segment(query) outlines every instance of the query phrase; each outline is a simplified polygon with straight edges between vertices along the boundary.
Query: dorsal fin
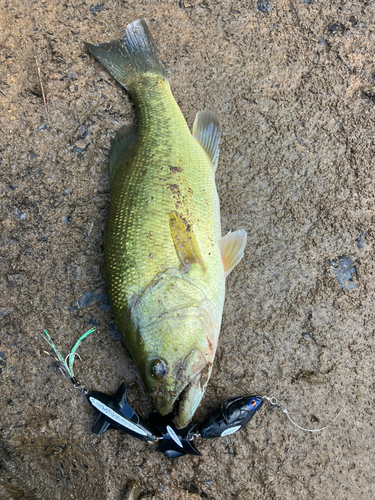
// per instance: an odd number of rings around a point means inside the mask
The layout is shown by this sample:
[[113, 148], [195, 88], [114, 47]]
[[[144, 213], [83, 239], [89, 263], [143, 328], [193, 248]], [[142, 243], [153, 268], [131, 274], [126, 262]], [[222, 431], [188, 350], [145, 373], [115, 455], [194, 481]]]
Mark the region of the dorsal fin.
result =
[[216, 115], [210, 111], [205, 110], [197, 113], [193, 126], [193, 130], [192, 135], [201, 145], [210, 159], [216, 172], [219, 156], [219, 144], [221, 133], [219, 121]]
[[247, 239], [247, 235], [246, 231], [242, 230], [238, 230], [234, 232], [229, 232], [228, 234], [221, 238], [219, 243], [220, 247], [222, 260], [224, 269], [225, 277], [227, 276], [241, 260], [244, 254], [244, 250], [246, 243]]
[[109, 171], [110, 185], [114, 178], [117, 165], [119, 161], [124, 155], [130, 146], [134, 143], [137, 138], [137, 127], [134, 125], [128, 125], [120, 127], [116, 133], [115, 137], [111, 140], [111, 146], [109, 164]]

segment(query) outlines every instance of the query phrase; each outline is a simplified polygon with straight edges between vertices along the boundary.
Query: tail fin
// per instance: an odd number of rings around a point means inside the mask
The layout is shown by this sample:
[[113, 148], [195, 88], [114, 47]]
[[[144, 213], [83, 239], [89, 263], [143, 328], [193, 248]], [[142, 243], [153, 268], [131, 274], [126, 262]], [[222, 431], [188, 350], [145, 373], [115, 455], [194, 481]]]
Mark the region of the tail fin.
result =
[[145, 21], [141, 19], [128, 25], [126, 29], [126, 34], [124, 40], [113, 40], [109, 42], [101, 44], [93, 44], [85, 43], [86, 47], [91, 53], [111, 74], [116, 80], [128, 90], [131, 86], [133, 80], [141, 73], [151, 73], [163, 76], [168, 81], [167, 74], [162, 64], [158, 59], [156, 46]]

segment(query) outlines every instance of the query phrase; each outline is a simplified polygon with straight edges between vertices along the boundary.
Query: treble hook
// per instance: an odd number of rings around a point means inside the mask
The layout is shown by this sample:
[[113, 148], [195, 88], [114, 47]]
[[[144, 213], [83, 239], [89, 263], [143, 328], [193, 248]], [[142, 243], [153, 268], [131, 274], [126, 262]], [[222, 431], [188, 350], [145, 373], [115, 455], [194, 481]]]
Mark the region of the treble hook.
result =
[[67, 364], [67, 360], [71, 357], [69, 356], [77, 356], [81, 362], [82, 360], [82, 359], [80, 355], [76, 352], [72, 352], [68, 354], [65, 358], [65, 364]]

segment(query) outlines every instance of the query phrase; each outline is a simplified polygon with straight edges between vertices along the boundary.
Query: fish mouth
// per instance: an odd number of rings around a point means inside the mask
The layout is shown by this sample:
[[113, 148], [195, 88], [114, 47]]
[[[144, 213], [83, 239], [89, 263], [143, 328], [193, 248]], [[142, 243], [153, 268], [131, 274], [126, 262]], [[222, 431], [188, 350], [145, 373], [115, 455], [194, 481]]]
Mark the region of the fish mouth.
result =
[[156, 408], [161, 415], [166, 415], [173, 412], [173, 420], [178, 429], [186, 427], [191, 420], [204, 394], [209, 378], [211, 372], [212, 364], [208, 362], [200, 351], [196, 350], [192, 350], [185, 358], [174, 376], [170, 373], [166, 380], [154, 385], [151, 395]]
[[204, 369], [189, 383], [181, 393], [175, 405], [175, 409], [173, 421], [177, 428], [181, 429], [187, 426], [192, 419], [204, 395], [211, 372], [211, 365], [206, 365]]

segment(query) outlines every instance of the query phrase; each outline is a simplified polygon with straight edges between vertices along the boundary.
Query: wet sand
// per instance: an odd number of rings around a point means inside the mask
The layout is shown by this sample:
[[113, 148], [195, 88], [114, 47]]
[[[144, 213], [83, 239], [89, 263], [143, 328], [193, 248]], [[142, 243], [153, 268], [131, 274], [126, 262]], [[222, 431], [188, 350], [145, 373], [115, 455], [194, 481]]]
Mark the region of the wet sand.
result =
[[[142, 499], [293, 500], [332, 498], [339, 500], [371, 499], [375, 496], [374, 377], [374, 240], [375, 2], [293, 0], [232, 2], [206, 0], [125, 2], [108, 0], [102, 3], [6, 0], [0, 14], [0, 130], [0, 498], [6, 500], [126, 499], [129, 482], [136, 480]], [[126, 93], [84, 49], [83, 41], [95, 43], [122, 37], [127, 24], [143, 16], [147, 20], [169, 75], [172, 89], [190, 127], [198, 110], [209, 109], [219, 115], [223, 131], [217, 181], [222, 213], [222, 231], [244, 229], [249, 233], [245, 257], [229, 277], [219, 346], [211, 381], [196, 419], [201, 420], [227, 398], [248, 393], [276, 396], [300, 426], [314, 428], [325, 426], [342, 407], [340, 418], [322, 433], [306, 433], [292, 426], [282, 412], [265, 404], [245, 430], [222, 439], [195, 441], [203, 456], [169, 460], [147, 444], [112, 430], [100, 437], [89, 432], [95, 416], [84, 397], [56, 371], [40, 335], [45, 328], [65, 354], [83, 332], [95, 326], [96, 332], [83, 341], [75, 367], [77, 378], [89, 388], [114, 393], [122, 381], [129, 387], [129, 400], [142, 416], [153, 407], [115, 326], [105, 295], [102, 241], [109, 200], [107, 172], [110, 140], [121, 125], [134, 122], [134, 110]], [[42, 82], [48, 113], [43, 109]]]

